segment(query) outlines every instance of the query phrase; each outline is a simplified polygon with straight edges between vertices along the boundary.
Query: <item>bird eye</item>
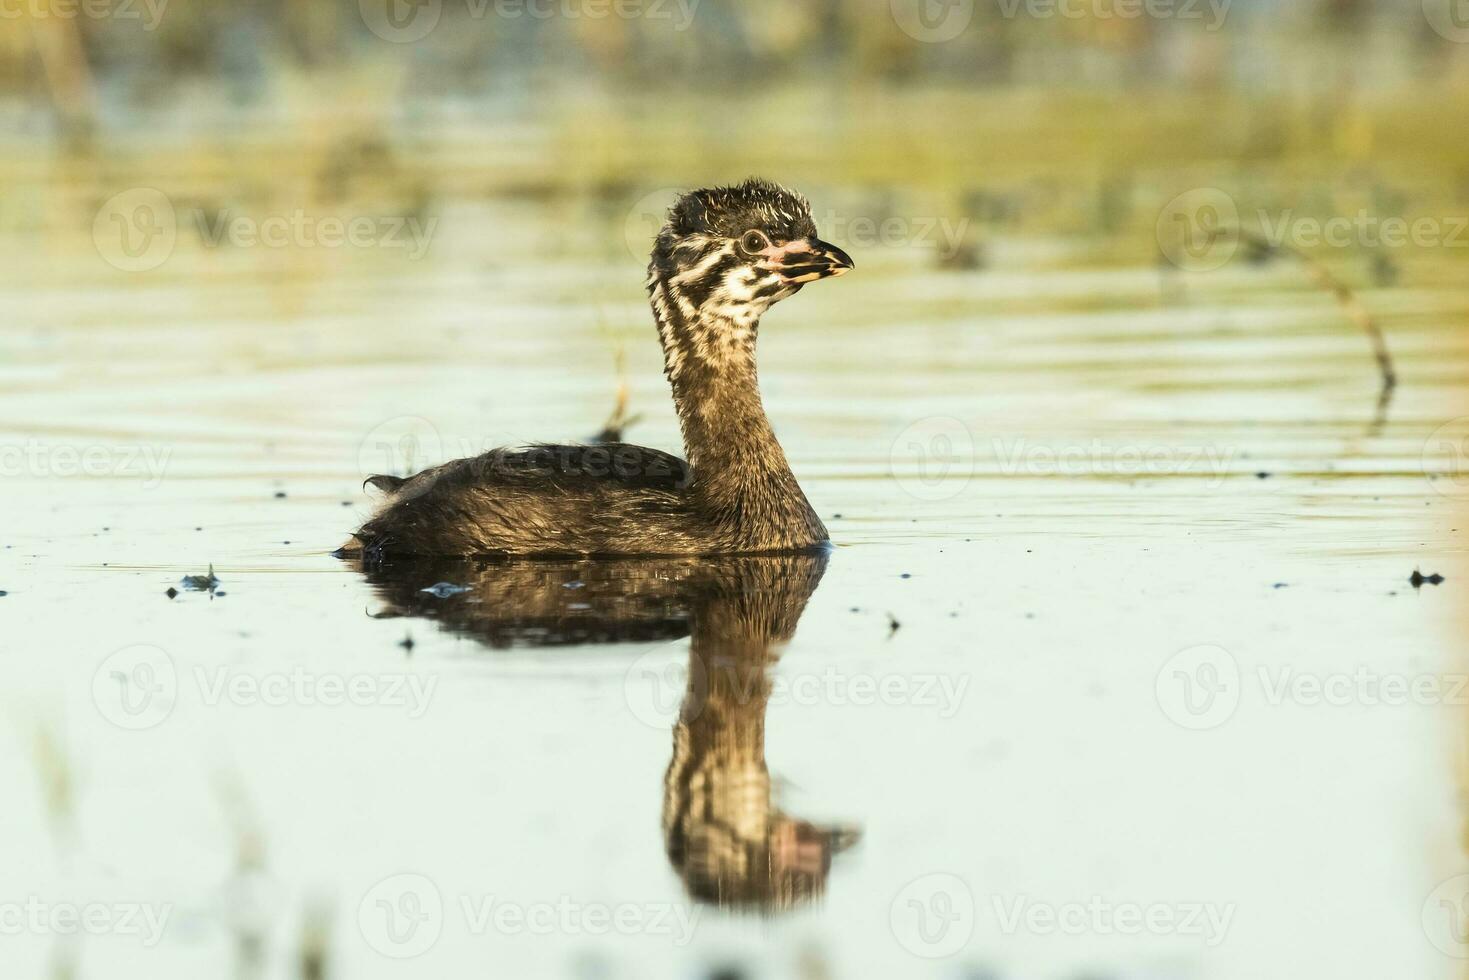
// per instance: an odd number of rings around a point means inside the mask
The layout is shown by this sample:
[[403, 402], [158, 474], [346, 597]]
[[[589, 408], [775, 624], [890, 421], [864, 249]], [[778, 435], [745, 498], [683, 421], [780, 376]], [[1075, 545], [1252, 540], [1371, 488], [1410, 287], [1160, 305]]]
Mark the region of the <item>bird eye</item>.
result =
[[749, 230], [740, 238], [740, 246], [743, 251], [750, 254], [759, 253], [770, 246], [770, 241], [763, 233], [757, 230]]

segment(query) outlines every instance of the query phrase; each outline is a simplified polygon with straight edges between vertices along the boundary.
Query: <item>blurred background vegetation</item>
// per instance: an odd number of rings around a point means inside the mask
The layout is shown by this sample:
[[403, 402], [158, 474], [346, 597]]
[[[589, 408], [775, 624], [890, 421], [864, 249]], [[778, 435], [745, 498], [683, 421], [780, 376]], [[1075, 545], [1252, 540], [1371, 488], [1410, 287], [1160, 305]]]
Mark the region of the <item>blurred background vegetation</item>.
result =
[[[10, 8], [0, 43], [0, 116], [5, 144], [3, 228], [86, 227], [99, 202], [126, 186], [156, 186], [207, 211], [237, 202], [433, 214], [448, 200], [498, 198], [542, 206], [574, 198], [608, 219], [585, 243], [601, 241], [649, 191], [762, 173], [826, 196], [851, 213], [962, 216], [984, 237], [1014, 234], [1101, 236], [1096, 255], [1132, 262], [1156, 247], [1151, 233], [1160, 203], [1191, 187], [1223, 187], [1243, 204], [1318, 214], [1444, 215], [1469, 204], [1469, 27], [1457, 32], [1453, 0], [1408, 0], [1159, 0], [1167, 16], [1118, 16], [1117, 0], [335, 0], [260, 0], [250, 3], [150, 0], [91, 0], [91, 14], [57, 15], [71, 0], [24, 0]], [[925, 41], [911, 26], [956, 12], [968, 18], [956, 37]], [[423, 16], [433, 27], [410, 40], [379, 28]], [[974, 242], [940, 262], [979, 263]]]

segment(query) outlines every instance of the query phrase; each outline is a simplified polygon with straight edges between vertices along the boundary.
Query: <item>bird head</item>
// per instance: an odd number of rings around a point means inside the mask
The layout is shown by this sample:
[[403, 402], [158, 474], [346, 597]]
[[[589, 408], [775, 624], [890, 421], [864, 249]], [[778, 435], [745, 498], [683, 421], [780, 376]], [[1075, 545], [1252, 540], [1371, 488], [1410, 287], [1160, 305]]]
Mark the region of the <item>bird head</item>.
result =
[[653, 247], [648, 285], [656, 306], [660, 299], [680, 317], [689, 320], [721, 320], [750, 328], [771, 305], [799, 291], [806, 283], [841, 275], [853, 268], [853, 261], [843, 250], [819, 239], [808, 201], [803, 196], [771, 182], [752, 178], [738, 185], [698, 190], [683, 195], [672, 207]]

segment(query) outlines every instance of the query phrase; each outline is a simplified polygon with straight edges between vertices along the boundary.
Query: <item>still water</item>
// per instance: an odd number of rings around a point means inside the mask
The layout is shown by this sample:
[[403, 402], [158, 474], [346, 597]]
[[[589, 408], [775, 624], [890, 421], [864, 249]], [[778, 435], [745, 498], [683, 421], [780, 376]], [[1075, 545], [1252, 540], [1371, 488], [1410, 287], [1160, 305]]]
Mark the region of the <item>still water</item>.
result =
[[[837, 545], [828, 556], [700, 562], [409, 563], [365, 573], [328, 555], [371, 510], [361, 480], [519, 441], [586, 439], [600, 429], [625, 378], [633, 442], [678, 447], [634, 244], [639, 196], [541, 207], [494, 196], [440, 200], [427, 250], [200, 244], [200, 226], [184, 218], [166, 262], [132, 272], [89, 220], [117, 183], [78, 200], [74, 227], [8, 233], [0, 351], [5, 515], [0, 564], [2, 685], [4, 977], [60, 977], [337, 976], [692, 977], [732, 968], [752, 977], [1461, 977], [1465, 760], [1463, 614], [1469, 298], [1461, 266], [1426, 255], [1395, 283], [1360, 293], [1386, 329], [1403, 382], [1383, 414], [1367, 343], [1332, 300], [1288, 262], [1163, 278], [1150, 258], [1103, 265], [1062, 240], [1000, 249], [981, 267], [942, 268], [923, 248], [845, 242], [859, 269], [783, 304], [762, 325], [761, 369], [767, 407], [797, 474]], [[69, 908], [97, 929], [65, 928]]]

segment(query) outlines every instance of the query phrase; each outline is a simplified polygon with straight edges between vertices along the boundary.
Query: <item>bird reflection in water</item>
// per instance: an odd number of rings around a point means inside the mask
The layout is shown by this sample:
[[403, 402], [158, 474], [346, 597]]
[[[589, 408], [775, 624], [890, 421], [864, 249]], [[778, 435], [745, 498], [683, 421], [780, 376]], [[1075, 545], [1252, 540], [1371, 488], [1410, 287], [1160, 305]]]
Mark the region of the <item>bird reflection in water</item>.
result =
[[673, 753], [664, 781], [662, 824], [667, 856], [692, 898], [724, 908], [774, 912], [817, 899], [824, 893], [832, 857], [856, 841], [856, 828], [820, 825], [788, 815], [775, 804], [765, 754], [765, 715], [772, 688], [771, 672], [826, 567], [824, 553], [706, 559], [524, 560], [469, 558], [417, 559], [358, 565], [386, 607], [375, 615], [432, 619], [444, 630], [472, 637], [492, 648], [656, 641], [690, 637], [689, 663], [680, 711], [673, 726]]

